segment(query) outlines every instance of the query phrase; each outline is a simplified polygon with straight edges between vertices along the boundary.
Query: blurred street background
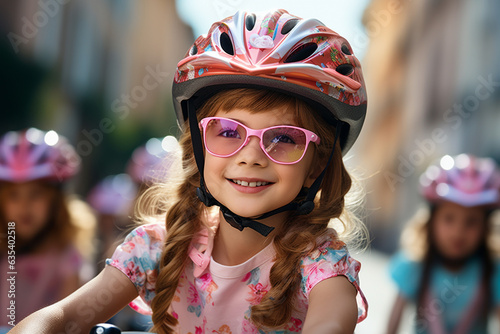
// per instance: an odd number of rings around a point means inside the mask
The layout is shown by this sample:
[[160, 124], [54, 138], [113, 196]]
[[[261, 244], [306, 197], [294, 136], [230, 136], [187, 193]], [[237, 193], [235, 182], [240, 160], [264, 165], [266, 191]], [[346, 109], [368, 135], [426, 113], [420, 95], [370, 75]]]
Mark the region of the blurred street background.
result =
[[[362, 181], [367, 194], [364, 214], [371, 238], [368, 250], [355, 256], [362, 262], [361, 282], [370, 306], [367, 320], [358, 326], [357, 333], [383, 333], [396, 292], [387, 270], [389, 258], [399, 247], [400, 234], [408, 220], [424, 204], [418, 192], [418, 179], [428, 165], [445, 154], [455, 155], [463, 152], [500, 159], [500, 0], [361, 0], [357, 1], [191, 0], [0, 0], [0, 133], [34, 127], [47, 131], [54, 130], [68, 138], [82, 159], [82, 172], [68, 184], [68, 191], [85, 199], [96, 184], [106, 176], [125, 172], [133, 151], [151, 138], [178, 134], [170, 92], [177, 62], [183, 57], [197, 36], [207, 32], [212, 22], [234, 14], [237, 10], [264, 11], [274, 8], [284, 8], [297, 16], [317, 18], [346, 38], [362, 63], [368, 94], [368, 113], [361, 136], [344, 160]], [[409, 333], [412, 319], [408, 315], [402, 323], [401, 333]]]

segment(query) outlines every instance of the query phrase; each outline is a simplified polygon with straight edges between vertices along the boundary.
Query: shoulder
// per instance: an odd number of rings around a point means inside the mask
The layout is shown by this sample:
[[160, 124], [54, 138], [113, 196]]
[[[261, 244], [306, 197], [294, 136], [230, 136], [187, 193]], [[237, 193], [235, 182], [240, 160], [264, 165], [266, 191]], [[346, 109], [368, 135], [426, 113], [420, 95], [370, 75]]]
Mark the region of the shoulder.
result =
[[307, 282], [304, 292], [308, 293], [313, 286], [325, 279], [335, 276], [342, 275], [347, 276], [350, 281], [356, 281], [361, 265], [358, 261], [354, 260], [350, 255], [344, 242], [338, 239], [338, 237], [333, 233], [318, 240], [317, 247], [311, 251], [308, 255], [303, 257], [301, 263], [301, 272], [303, 277], [303, 281]]
[[338, 276], [344, 276], [357, 290], [357, 298], [360, 302], [359, 319], [362, 320], [366, 315], [366, 311], [367, 307], [366, 300], [360, 288], [359, 273], [361, 266], [360, 262], [352, 258], [347, 248], [346, 244], [337, 237], [336, 233], [333, 231], [325, 237], [318, 239], [317, 247], [311, 251], [308, 255], [303, 257], [301, 263], [301, 269], [302, 279], [301, 288], [306, 297], [308, 297], [312, 289], [319, 283], [327, 279]]
[[354, 266], [351, 268], [357, 272], [360, 268], [360, 264], [350, 257], [346, 244], [338, 238], [336, 234], [333, 232], [326, 236], [322, 237], [317, 240], [317, 247], [311, 251], [308, 255], [302, 258], [302, 267], [306, 269], [317, 266], [319, 264], [333, 263], [340, 272], [348, 269], [349, 264], [356, 262]]
[[392, 256], [390, 260], [389, 267], [392, 278], [398, 278], [394, 276], [403, 275], [412, 275], [419, 274], [421, 270], [422, 265], [421, 261], [414, 260], [409, 257], [405, 252], [399, 251]]
[[157, 269], [163, 248], [166, 235], [166, 231], [164, 226], [159, 224], [148, 224], [137, 227], [127, 235], [122, 244], [117, 247], [111, 258], [106, 261], [107, 264], [116, 267], [125, 272], [127, 268], [135, 267], [142, 272]]
[[392, 257], [389, 264], [389, 272], [391, 277], [397, 286], [400, 292], [406, 297], [412, 299], [416, 298], [422, 272], [422, 262], [411, 259], [405, 252], [400, 251], [395, 254]]
[[135, 286], [140, 297], [133, 302], [131, 306], [140, 313], [149, 314], [150, 310], [149, 306], [155, 295], [155, 290], [156, 280], [159, 270], [162, 253], [166, 236], [166, 231], [164, 226], [159, 224], [148, 224], [137, 227], [129, 233], [121, 245], [118, 246], [111, 258], [106, 260], [106, 264], [116, 268], [126, 275]]
[[159, 224], [146, 224], [138, 227], [131, 231], [126, 237], [124, 241], [119, 247], [125, 252], [129, 252], [133, 251], [137, 247], [148, 248], [153, 249], [162, 247], [165, 240], [166, 235], [166, 231], [164, 226]]

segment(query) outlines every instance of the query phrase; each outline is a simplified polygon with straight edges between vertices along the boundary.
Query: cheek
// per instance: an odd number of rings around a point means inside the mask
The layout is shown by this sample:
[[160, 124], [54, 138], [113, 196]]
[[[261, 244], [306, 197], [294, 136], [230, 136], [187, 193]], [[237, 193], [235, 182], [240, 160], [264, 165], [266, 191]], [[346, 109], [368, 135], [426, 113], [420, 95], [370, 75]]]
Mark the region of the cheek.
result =
[[229, 158], [223, 158], [215, 157], [209, 154], [205, 154], [205, 159], [204, 157], [205, 162], [204, 166], [205, 174], [207, 174], [207, 171], [213, 171], [220, 170], [226, 163]]
[[450, 239], [449, 237], [453, 230], [452, 225], [452, 224], [445, 222], [441, 221], [437, 221], [434, 226], [433, 231], [434, 238], [437, 243], [439, 244], [446, 243], [447, 240]]
[[22, 207], [21, 202], [10, 199], [5, 199], [2, 204], [2, 208], [5, 213], [6, 218], [10, 220], [15, 220], [23, 210], [22, 211]]
[[41, 216], [43, 217], [48, 215], [50, 211], [51, 207], [51, 200], [48, 198], [38, 198], [40, 199], [33, 200], [32, 203], [32, 208], [33, 208], [32, 212], [37, 213]]
[[483, 236], [484, 232], [483, 226], [479, 225], [476, 226], [472, 226], [468, 228], [464, 234], [467, 241], [470, 245], [474, 245], [479, 244]]
[[205, 157], [204, 174], [204, 178], [206, 183], [209, 188], [211, 184], [214, 185], [214, 182], [217, 182], [224, 169], [226, 165], [224, 159], [228, 158], [220, 158], [214, 157], [208, 154]]

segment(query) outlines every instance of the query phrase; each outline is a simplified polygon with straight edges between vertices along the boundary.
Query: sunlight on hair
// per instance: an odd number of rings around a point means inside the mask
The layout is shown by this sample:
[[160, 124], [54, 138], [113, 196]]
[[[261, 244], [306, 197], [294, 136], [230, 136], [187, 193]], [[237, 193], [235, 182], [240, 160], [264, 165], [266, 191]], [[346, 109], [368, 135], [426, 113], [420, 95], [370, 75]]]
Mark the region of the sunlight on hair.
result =
[[352, 181], [351, 188], [345, 196], [345, 207], [341, 216], [337, 219], [330, 220], [329, 227], [334, 228], [338, 234], [339, 238], [347, 244], [352, 254], [366, 251], [368, 248], [370, 243], [369, 236], [369, 231], [364, 222], [366, 217], [365, 208], [366, 192], [364, 188], [362, 177], [355, 171], [349, 169], [349, 173]]
[[180, 149], [178, 142], [176, 138], [172, 136], [167, 136], [165, 137], [164, 137], [161, 143], [161, 146], [164, 151], [168, 152], [172, 152]]

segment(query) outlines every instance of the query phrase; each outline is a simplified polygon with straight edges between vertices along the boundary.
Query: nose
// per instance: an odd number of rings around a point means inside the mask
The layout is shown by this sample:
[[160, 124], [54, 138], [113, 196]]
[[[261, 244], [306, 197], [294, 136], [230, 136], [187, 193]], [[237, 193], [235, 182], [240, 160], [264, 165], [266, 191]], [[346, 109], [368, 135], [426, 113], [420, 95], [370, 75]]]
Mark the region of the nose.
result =
[[267, 166], [269, 162], [269, 159], [263, 151], [260, 145], [260, 138], [254, 136], [250, 136], [245, 144], [241, 150], [237, 154], [236, 158], [236, 162], [240, 165], [260, 166], [263, 167]]

